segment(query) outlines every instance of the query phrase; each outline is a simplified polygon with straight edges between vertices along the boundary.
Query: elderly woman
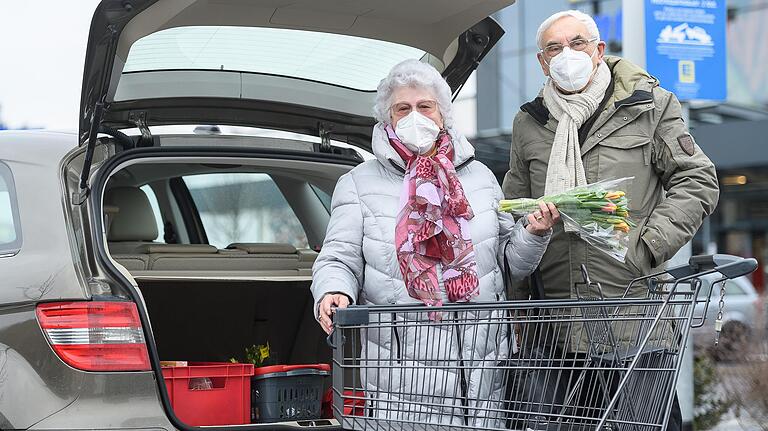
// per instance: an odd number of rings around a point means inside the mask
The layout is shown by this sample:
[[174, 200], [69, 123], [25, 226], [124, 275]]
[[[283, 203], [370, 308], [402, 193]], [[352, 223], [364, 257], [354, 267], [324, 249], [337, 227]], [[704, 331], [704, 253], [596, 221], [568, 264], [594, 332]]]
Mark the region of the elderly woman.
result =
[[[378, 122], [373, 129], [372, 149], [377, 159], [366, 161], [340, 178], [333, 195], [331, 215], [323, 247], [313, 267], [312, 293], [316, 302], [316, 317], [326, 333], [332, 331], [332, 309], [355, 304], [404, 304], [421, 303], [431, 307], [453, 302], [501, 301], [505, 296], [501, 266], [505, 253], [513, 278], [524, 278], [537, 267], [559, 215], [553, 204], [543, 205], [538, 211], [515, 223], [511, 216], [497, 211], [502, 192], [490, 169], [474, 159], [474, 147], [455, 129], [450, 88], [435, 68], [417, 60], [407, 60], [395, 66], [378, 87], [374, 112]], [[501, 397], [501, 379], [497, 372], [479, 369], [459, 373], [459, 362], [470, 366], [505, 359], [508, 349], [506, 328], [486, 324], [482, 329], [467, 325], [450, 336], [450, 324], [421, 331], [397, 324], [399, 317], [393, 315], [386, 329], [366, 330], [361, 361], [383, 367], [363, 368], [361, 378], [368, 396], [376, 400], [371, 410], [374, 416], [408, 422], [479, 425], [495, 415], [492, 401]], [[428, 359], [456, 364], [442, 371], [418, 366]], [[490, 319], [495, 311], [478, 311], [471, 319]], [[398, 366], [385, 368], [389, 361]]]

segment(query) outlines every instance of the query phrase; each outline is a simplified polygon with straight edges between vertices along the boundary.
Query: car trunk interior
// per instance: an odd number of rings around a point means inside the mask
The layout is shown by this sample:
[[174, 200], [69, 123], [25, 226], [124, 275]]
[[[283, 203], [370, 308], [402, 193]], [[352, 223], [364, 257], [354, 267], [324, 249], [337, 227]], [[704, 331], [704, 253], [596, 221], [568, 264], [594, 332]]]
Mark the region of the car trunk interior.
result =
[[201, 362], [224, 362], [232, 358], [243, 360], [244, 349], [253, 345], [269, 345], [271, 362], [283, 364], [307, 364], [330, 363], [331, 353], [326, 343], [324, 333], [314, 319], [312, 309], [313, 300], [309, 289], [310, 281], [257, 281], [237, 280], [219, 281], [197, 280], [139, 280], [138, 284], [146, 304], [159, 354], [161, 360], [179, 360]]
[[[338, 1], [134, 0], [130, 2], [103, 1], [94, 12], [86, 55], [79, 123], [80, 144], [87, 148], [77, 197], [85, 199], [95, 147], [105, 142], [99, 134], [112, 135], [130, 155], [111, 148], [116, 157], [101, 166], [119, 166], [94, 173], [101, 200], [93, 234], [103, 271], [123, 286], [114, 286], [115, 295], [128, 295], [146, 307], [153, 338], [161, 364], [162, 402], [185, 424], [195, 426], [226, 426], [289, 421], [292, 427], [338, 427], [338, 423], [314, 423], [329, 416], [327, 411], [307, 407], [309, 398], [317, 398], [318, 375], [325, 389], [332, 383], [324, 364], [331, 364], [331, 351], [313, 313], [314, 302], [310, 290], [312, 272], [330, 217], [331, 196], [339, 178], [367, 158], [371, 158], [372, 106], [378, 82], [398, 62], [415, 57], [438, 68], [455, 94], [504, 31], [489, 16], [515, 0], [432, 0], [415, 5], [403, 0], [356, 7], [341, 6]], [[237, 399], [214, 406], [213, 381], [223, 376], [191, 374], [201, 363], [218, 363], [219, 371], [240, 366], [242, 388]], [[287, 371], [266, 371], [250, 379], [247, 349], [269, 346], [266, 365], [301, 366]], [[231, 419], [199, 419], [218, 410], [232, 411], [235, 404], [248, 406]], [[239, 130], [227, 132], [216, 126], [203, 126], [190, 133], [158, 129], [186, 125], [219, 125]], [[268, 388], [280, 393], [279, 415], [268, 413]], [[270, 378], [259, 395], [253, 387]], [[183, 401], [195, 398], [198, 404], [182, 406]], [[187, 379], [177, 386], [176, 371]], [[229, 363], [231, 357], [247, 365]]]
[[[324, 163], [249, 160], [185, 159], [175, 161], [137, 160], [111, 174], [104, 193], [103, 213], [110, 257], [123, 274], [130, 274], [145, 304], [164, 375], [168, 367], [193, 367], [200, 363], [229, 364], [231, 360], [245, 364], [252, 360], [245, 349], [268, 345], [269, 355], [259, 366], [331, 364], [331, 350], [313, 312], [314, 301], [310, 289], [312, 264], [317, 256], [329, 215], [328, 204], [337, 177], [350, 169], [350, 162]], [[203, 226], [208, 238], [196, 241], [190, 227], [198, 224]], [[191, 186], [186, 194], [173, 187], [174, 181]], [[333, 382], [330, 377], [322, 377], [323, 395]], [[199, 213], [196, 222], [183, 212], [184, 207]], [[177, 394], [171, 405], [182, 421]], [[213, 425], [237, 425], [249, 422], [213, 423]], [[205, 177], [196, 183], [189, 177]], [[313, 412], [312, 420], [322, 418]], [[199, 409], [211, 408], [204, 404]]]

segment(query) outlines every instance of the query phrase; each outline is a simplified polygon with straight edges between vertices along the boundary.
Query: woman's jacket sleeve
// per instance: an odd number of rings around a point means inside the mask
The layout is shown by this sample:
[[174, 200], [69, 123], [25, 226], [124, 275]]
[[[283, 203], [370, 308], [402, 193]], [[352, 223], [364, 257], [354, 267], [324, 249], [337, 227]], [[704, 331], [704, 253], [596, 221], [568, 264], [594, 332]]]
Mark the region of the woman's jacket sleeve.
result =
[[358, 293], [363, 281], [364, 261], [362, 251], [363, 229], [362, 209], [353, 176], [350, 172], [340, 178], [333, 193], [330, 218], [323, 246], [313, 266], [313, 278], [311, 289], [315, 303], [314, 310], [316, 318], [319, 303], [324, 295], [331, 293], [341, 293], [347, 295], [353, 304], [357, 302]]

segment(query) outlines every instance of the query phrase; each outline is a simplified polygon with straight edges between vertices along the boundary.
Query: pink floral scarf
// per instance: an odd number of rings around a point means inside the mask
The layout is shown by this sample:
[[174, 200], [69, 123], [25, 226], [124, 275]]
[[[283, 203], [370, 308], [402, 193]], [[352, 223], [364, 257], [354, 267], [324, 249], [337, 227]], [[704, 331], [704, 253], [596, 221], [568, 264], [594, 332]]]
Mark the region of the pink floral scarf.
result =
[[437, 139], [437, 152], [431, 156], [414, 155], [399, 139], [390, 125], [385, 128], [392, 146], [406, 163], [406, 172], [400, 202], [401, 209], [397, 217], [395, 236], [398, 262], [409, 294], [429, 306], [441, 306], [442, 302], [437, 270], [438, 263], [442, 264], [443, 285], [450, 302], [467, 302], [478, 294], [478, 282], [473, 244], [470, 235], [468, 222], [474, 215], [458, 178], [452, 161], [454, 152], [451, 136], [442, 130]]

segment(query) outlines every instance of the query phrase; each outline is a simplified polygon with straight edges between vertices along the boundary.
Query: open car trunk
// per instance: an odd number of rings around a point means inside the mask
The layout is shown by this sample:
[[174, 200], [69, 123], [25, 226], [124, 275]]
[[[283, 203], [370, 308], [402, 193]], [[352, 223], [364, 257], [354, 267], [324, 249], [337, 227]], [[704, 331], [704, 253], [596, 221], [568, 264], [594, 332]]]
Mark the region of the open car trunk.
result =
[[[340, 2], [333, 0], [216, 1], [198, 0], [103, 0], [95, 11], [88, 40], [79, 115], [79, 141], [85, 147], [78, 189], [71, 197], [77, 205], [89, 203], [88, 223], [96, 262], [105, 283], [93, 283], [94, 290], [109, 286], [115, 296], [136, 300], [162, 404], [173, 426], [183, 429], [192, 424], [181, 415], [176, 390], [161, 383], [168, 378], [159, 361], [223, 362], [233, 357], [243, 360], [246, 347], [269, 344], [271, 363], [291, 365], [330, 364], [330, 351], [314, 318], [309, 288], [312, 262], [324, 239], [333, 189], [338, 178], [362, 160], [336, 148], [338, 142], [370, 152], [373, 120], [371, 110], [379, 83], [393, 65], [414, 57], [437, 68], [455, 95], [504, 32], [490, 16], [515, 0], [441, 0], [370, 2]], [[213, 125], [268, 129], [270, 133], [236, 139], [216, 133], [172, 138], [156, 133], [159, 126]], [[107, 133], [119, 142], [91, 179], [91, 161], [103, 159], [95, 150]], [[201, 199], [185, 176], [216, 174], [220, 180], [209, 182], [207, 199]], [[231, 227], [248, 230], [249, 223], [273, 234], [257, 238], [230, 238], [221, 233]], [[270, 139], [272, 132], [301, 134], [303, 139]], [[143, 191], [148, 187], [157, 197], [155, 216]], [[133, 171], [119, 165], [138, 158], [157, 159], [135, 163]], [[305, 237], [298, 238], [285, 226], [300, 226]], [[218, 409], [206, 401], [199, 403], [198, 412]], [[164, 157], [186, 159], [152, 167]], [[215, 425], [250, 424], [249, 418]], [[135, 128], [130, 137], [119, 132]], [[233, 171], [249, 178], [228, 176]], [[295, 217], [287, 217], [286, 206]]]
[[179, 360], [201, 362], [225, 362], [233, 358], [244, 360], [244, 349], [253, 345], [269, 345], [270, 354], [269, 362], [285, 364], [307, 364], [330, 363], [331, 353], [325, 339], [325, 335], [313, 317], [312, 305], [313, 301], [309, 288], [310, 281], [255, 281], [233, 280], [224, 281], [202, 280], [139, 280], [138, 284], [146, 303], [161, 360]]
[[[225, 160], [221, 149], [207, 151], [190, 147], [195, 156], [179, 157], [180, 152], [169, 154], [163, 148], [140, 150], [123, 156], [130, 162], [111, 161], [122, 167], [112, 172], [104, 188], [103, 220], [108, 255], [114, 266], [138, 288], [137, 297], [143, 302], [162, 377], [157, 379], [168, 395], [168, 409], [185, 425], [230, 426], [281, 422], [295, 426], [335, 427], [327, 406], [320, 408], [330, 384], [331, 352], [326, 336], [314, 318], [310, 273], [329, 218], [328, 203], [336, 180], [358, 162], [345, 156], [314, 156], [305, 151], [275, 155], [274, 150], [235, 152]], [[190, 136], [185, 140], [190, 146], [205, 137]], [[273, 367], [296, 367], [289, 371]], [[215, 416], [225, 411], [224, 419]], [[264, 357], [253, 359], [256, 352]]]
[[[181, 372], [185, 377], [205, 373], [203, 378], [165, 379], [166, 388], [174, 402], [175, 413], [180, 419], [193, 425], [209, 424], [232, 425], [215, 421], [222, 419], [217, 415], [247, 423], [301, 422], [316, 425], [331, 425], [328, 406], [322, 406], [324, 397], [332, 382], [329, 375], [302, 377], [280, 377], [280, 373], [266, 374], [267, 378], [250, 381], [250, 390], [243, 390], [237, 383], [255, 378], [221, 377], [222, 367], [231, 375], [242, 367], [228, 363], [231, 359], [245, 364], [253, 356], [246, 355], [245, 348], [263, 352], [268, 345], [268, 356], [256, 370], [266, 370], [278, 365], [331, 365], [331, 352], [323, 332], [313, 317], [309, 281], [281, 281], [139, 280], [138, 284], [145, 301], [161, 361], [182, 361], [181, 367], [164, 367], [164, 375]], [[214, 399], [224, 392], [231, 400]], [[219, 364], [212, 367], [196, 367], [196, 364]], [[227, 412], [215, 411], [224, 408]]]

